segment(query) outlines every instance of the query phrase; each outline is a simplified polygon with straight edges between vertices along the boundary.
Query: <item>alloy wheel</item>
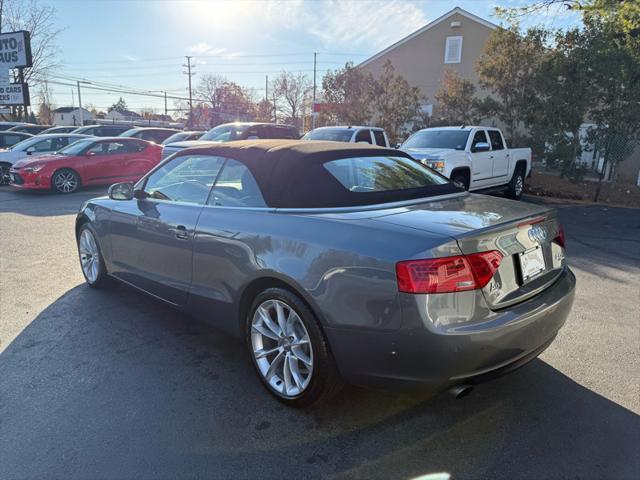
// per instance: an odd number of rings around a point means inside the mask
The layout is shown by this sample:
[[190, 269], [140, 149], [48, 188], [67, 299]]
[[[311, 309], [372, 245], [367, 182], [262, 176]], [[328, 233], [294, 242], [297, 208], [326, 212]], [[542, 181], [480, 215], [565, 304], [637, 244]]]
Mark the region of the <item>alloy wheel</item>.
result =
[[516, 196], [520, 196], [522, 194], [524, 187], [524, 181], [522, 175], [518, 175], [515, 182], [514, 191], [516, 195]]
[[54, 180], [54, 183], [57, 190], [64, 193], [70, 193], [76, 190], [78, 183], [76, 176], [73, 172], [69, 171], [58, 172]]
[[90, 230], [84, 229], [80, 235], [79, 246], [79, 250], [81, 265], [83, 272], [90, 283], [94, 283], [98, 278], [100, 266], [100, 260], [99, 253], [96, 241]]
[[263, 302], [255, 309], [251, 325], [251, 344], [254, 356], [258, 369], [266, 382], [277, 394], [285, 398], [297, 397], [303, 393], [308, 386], [312, 377], [314, 363], [313, 350], [308, 332], [299, 314], [288, 304], [280, 300], [271, 299]]

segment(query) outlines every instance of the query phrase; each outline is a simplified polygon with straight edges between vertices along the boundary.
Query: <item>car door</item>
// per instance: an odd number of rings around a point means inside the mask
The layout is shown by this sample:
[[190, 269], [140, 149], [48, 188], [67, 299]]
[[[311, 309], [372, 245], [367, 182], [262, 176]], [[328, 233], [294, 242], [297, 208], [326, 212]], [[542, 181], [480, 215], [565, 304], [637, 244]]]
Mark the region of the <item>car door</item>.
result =
[[194, 154], [179, 156], [155, 170], [138, 186], [140, 198], [116, 203], [111, 218], [110, 226], [112, 253], [112, 274], [164, 300], [176, 305], [182, 305], [186, 302], [192, 274], [192, 244], [196, 225], [202, 209], [206, 203], [212, 186], [224, 162], [221, 157]]
[[86, 161], [82, 165], [83, 182], [86, 184], [104, 184], [113, 183], [126, 178], [123, 172], [123, 166], [124, 158], [127, 152], [126, 142], [117, 140], [104, 140], [96, 143], [85, 152]]
[[509, 167], [509, 152], [505, 147], [501, 132], [498, 130], [488, 130], [489, 138], [492, 150], [493, 160], [493, 176], [496, 183], [504, 183], [505, 179], [508, 175]]
[[268, 255], [270, 248], [269, 239], [260, 235], [265, 223], [269, 221], [269, 212], [261, 191], [251, 172], [244, 163], [233, 159], [227, 159], [215, 183], [207, 204], [203, 209], [197, 224], [193, 249], [193, 278], [189, 296], [189, 307], [198, 313], [215, 310], [217, 314], [210, 320], [222, 329], [234, 330], [235, 324], [228, 321], [234, 314], [233, 304], [237, 299], [237, 294], [255, 270], [259, 268], [259, 259], [254, 254], [256, 244], [260, 245], [262, 254]]
[[492, 151], [478, 151], [476, 146], [480, 143], [489, 143], [486, 133], [484, 129], [477, 129], [474, 134], [471, 141], [470, 149], [472, 161], [472, 176], [470, 185], [470, 189], [474, 187], [478, 188], [490, 185], [493, 174], [493, 166]]
[[121, 157], [122, 163], [121, 165], [122, 177], [125, 181], [137, 181], [154, 167], [157, 162], [153, 160], [150, 154], [151, 145], [146, 142], [130, 139], [125, 142], [126, 150]]

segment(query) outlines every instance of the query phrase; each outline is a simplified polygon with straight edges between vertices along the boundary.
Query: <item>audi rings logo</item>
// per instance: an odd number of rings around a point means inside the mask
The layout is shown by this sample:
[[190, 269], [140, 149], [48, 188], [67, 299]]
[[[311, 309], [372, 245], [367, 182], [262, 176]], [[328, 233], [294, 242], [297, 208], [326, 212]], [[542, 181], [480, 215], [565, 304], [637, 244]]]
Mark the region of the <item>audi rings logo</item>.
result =
[[529, 229], [528, 234], [529, 239], [533, 242], [536, 242], [540, 244], [544, 243], [547, 239], [547, 233], [546, 229], [538, 225], [534, 225]]

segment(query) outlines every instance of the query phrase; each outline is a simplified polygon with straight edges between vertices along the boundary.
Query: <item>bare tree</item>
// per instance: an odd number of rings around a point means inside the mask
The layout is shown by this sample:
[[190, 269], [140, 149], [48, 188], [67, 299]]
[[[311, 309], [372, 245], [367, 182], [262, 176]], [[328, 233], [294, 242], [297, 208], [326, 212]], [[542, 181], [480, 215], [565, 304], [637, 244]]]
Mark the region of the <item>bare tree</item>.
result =
[[287, 118], [294, 124], [299, 127], [300, 121], [300, 116], [304, 106], [310, 100], [309, 95], [312, 89], [312, 85], [308, 77], [304, 74], [300, 73], [296, 74], [291, 72], [282, 71], [273, 81], [272, 86], [275, 96], [276, 101], [280, 102], [284, 105], [283, 110]]
[[[57, 37], [64, 29], [59, 27], [55, 19], [55, 8], [50, 5], [43, 4], [36, 0], [0, 0], [0, 31], [10, 31], [25, 30], [30, 32], [33, 63], [32, 68], [24, 68], [24, 80], [28, 83], [32, 80], [39, 81], [45, 79], [50, 71], [59, 66], [58, 55]], [[17, 72], [14, 74], [17, 81]]]
[[50, 125], [53, 121], [53, 111], [54, 107], [51, 100], [53, 92], [48, 83], [45, 79], [40, 85], [37, 96], [36, 102], [38, 106], [38, 119], [41, 124]]

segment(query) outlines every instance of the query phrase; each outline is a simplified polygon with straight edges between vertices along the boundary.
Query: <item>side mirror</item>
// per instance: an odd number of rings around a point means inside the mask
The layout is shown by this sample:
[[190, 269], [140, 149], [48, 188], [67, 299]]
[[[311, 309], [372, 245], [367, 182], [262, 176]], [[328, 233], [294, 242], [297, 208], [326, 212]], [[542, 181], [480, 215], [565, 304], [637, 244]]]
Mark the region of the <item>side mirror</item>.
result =
[[32, 155], [35, 151], [35, 147], [30, 147], [26, 150], [26, 154], [28, 155]]
[[398, 149], [402, 146], [401, 145], [400, 143], [394, 143], [396, 144], [392, 144], [391, 147], [397, 149]]
[[93, 151], [90, 151], [85, 154], [85, 155], [89, 157], [95, 156], [97, 154]]
[[483, 142], [479, 142], [475, 144], [475, 145], [472, 149], [473, 152], [485, 152], [490, 150], [490, 146], [489, 143]]
[[134, 194], [133, 185], [127, 182], [117, 183], [110, 186], [108, 190], [108, 195], [110, 199], [115, 200], [130, 200], [134, 198]]

